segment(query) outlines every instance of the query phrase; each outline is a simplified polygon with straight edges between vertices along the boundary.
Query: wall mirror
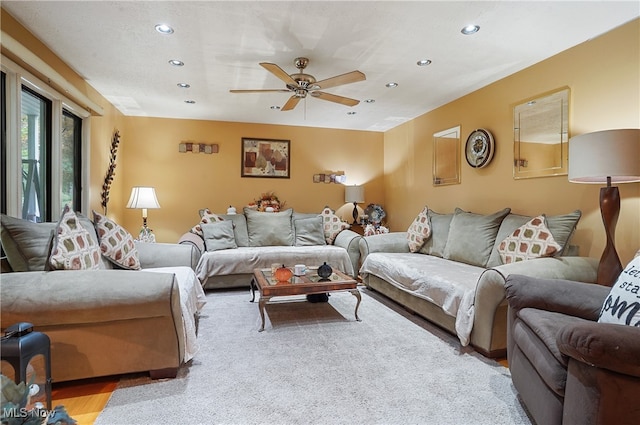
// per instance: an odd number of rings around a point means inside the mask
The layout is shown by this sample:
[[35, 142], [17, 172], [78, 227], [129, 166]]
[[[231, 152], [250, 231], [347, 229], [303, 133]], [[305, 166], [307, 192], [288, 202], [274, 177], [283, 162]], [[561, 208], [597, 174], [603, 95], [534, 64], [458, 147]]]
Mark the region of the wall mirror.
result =
[[456, 184], [460, 184], [460, 126], [434, 133], [433, 160], [433, 185], [436, 186]]
[[514, 107], [514, 164], [513, 173], [515, 179], [551, 176], [566, 175], [568, 171], [568, 154], [569, 102], [570, 92], [569, 88], [565, 87], [521, 102]]

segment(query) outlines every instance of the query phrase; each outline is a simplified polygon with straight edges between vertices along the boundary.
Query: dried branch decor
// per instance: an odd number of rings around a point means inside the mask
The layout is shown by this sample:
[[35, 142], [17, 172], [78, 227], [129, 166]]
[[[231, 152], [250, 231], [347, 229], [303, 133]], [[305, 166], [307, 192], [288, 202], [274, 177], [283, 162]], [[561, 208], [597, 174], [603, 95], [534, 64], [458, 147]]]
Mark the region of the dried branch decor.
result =
[[101, 204], [103, 208], [105, 216], [107, 213], [107, 206], [109, 199], [109, 193], [112, 182], [114, 178], [116, 165], [116, 157], [118, 146], [120, 142], [120, 138], [119, 131], [115, 130], [112, 140], [111, 144], [110, 153], [110, 157], [109, 166], [107, 170], [102, 188], [101, 200]]

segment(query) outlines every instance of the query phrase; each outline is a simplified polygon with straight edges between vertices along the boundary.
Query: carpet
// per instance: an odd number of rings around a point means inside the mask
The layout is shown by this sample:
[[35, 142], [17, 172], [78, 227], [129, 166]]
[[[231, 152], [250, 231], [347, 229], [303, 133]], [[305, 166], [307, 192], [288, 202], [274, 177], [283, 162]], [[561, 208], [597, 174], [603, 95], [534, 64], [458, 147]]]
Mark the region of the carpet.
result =
[[531, 424], [530, 420], [518, 400], [508, 369], [466, 347], [461, 347], [455, 338], [428, 324], [418, 317], [407, 314], [380, 295], [361, 287], [362, 301], [359, 311], [360, 323], [354, 319], [355, 297], [347, 292], [331, 294], [328, 303], [308, 303], [302, 298], [268, 304], [266, 330], [259, 334], [260, 320], [257, 303], [249, 303], [250, 291], [236, 290], [209, 292], [199, 325], [200, 350], [192, 361], [180, 368], [177, 378], [155, 381], [141, 375], [124, 377], [95, 424], [100, 425], [136, 424], [489, 424]]

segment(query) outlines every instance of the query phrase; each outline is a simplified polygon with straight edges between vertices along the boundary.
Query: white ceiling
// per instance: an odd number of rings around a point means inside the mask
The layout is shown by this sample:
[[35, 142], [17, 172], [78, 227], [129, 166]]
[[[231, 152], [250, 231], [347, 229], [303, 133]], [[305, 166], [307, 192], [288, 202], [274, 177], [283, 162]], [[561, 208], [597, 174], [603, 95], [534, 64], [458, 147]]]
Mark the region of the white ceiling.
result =
[[[544, 59], [597, 36], [640, 16], [639, 1], [382, 1], [286, 1], [2, 1], [2, 7], [24, 25], [125, 115], [276, 124], [376, 131], [387, 130]], [[306, 71], [320, 80], [354, 70], [364, 72], [366, 81], [330, 88], [326, 92], [362, 100], [358, 106], [350, 107], [309, 97], [291, 111], [270, 110], [271, 105], [285, 105], [289, 93], [231, 94], [228, 89], [284, 88], [284, 84], [257, 63], [274, 62], [290, 74], [297, 71], [292, 62], [299, 55], [311, 59]], [[167, 23], [176, 30], [173, 35], [162, 35], [153, 30], [157, 23]], [[480, 32], [471, 36], [461, 35], [460, 28], [471, 23], [480, 25]], [[418, 67], [415, 62], [424, 58], [434, 61], [429, 67]], [[183, 68], [169, 66], [170, 58], [185, 61]], [[181, 81], [192, 85], [187, 90], [176, 87]], [[400, 84], [395, 88], [384, 87], [390, 80]], [[196, 100], [196, 104], [185, 104], [186, 99]], [[375, 103], [364, 103], [364, 99], [375, 99]]]

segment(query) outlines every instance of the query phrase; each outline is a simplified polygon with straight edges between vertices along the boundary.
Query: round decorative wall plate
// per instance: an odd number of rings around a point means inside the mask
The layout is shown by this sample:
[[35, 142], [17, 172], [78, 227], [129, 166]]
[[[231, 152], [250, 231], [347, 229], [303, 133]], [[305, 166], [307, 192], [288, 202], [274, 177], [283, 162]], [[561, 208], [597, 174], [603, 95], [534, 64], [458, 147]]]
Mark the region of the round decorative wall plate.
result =
[[466, 142], [465, 149], [465, 156], [469, 165], [474, 168], [482, 168], [489, 164], [493, 157], [495, 150], [495, 146], [493, 137], [491, 133], [484, 129], [475, 129], [469, 136]]

